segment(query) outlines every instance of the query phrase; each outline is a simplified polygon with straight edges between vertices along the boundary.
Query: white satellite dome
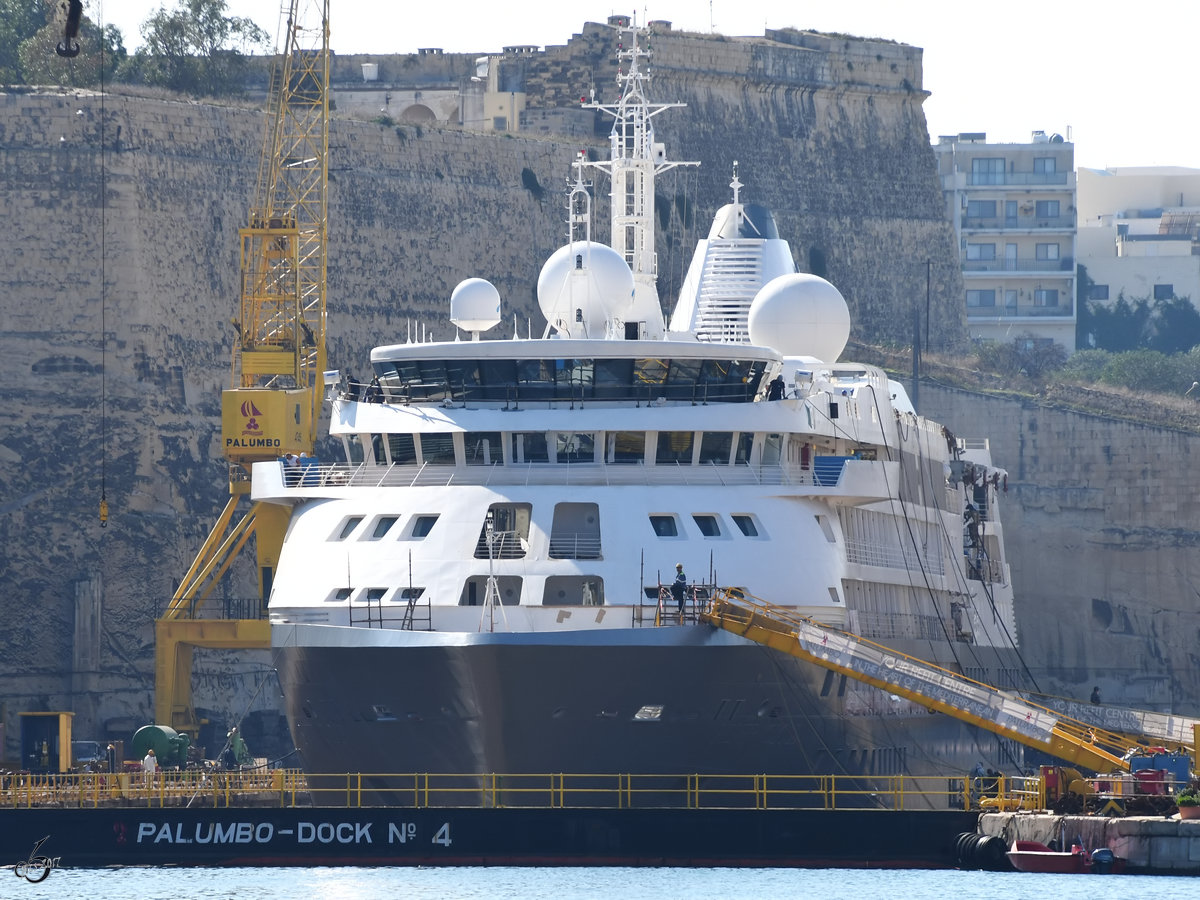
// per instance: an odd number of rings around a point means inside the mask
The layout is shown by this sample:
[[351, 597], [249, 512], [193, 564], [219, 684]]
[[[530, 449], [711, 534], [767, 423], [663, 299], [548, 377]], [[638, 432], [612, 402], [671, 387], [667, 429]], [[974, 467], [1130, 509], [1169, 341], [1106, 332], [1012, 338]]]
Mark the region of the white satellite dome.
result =
[[608, 320], [625, 316], [632, 306], [634, 289], [633, 274], [623, 257], [610, 246], [591, 241], [577, 241], [559, 248], [544, 264], [538, 279], [537, 292], [539, 307], [549, 323], [565, 337], [604, 337]]
[[813, 274], [793, 273], [776, 277], [761, 288], [752, 302], [748, 314], [748, 330], [751, 343], [776, 349], [783, 356], [793, 357], [808, 356], [824, 362], [835, 362], [844, 349], [850, 333], [850, 318], [847, 304], [840, 292], [829, 282]]
[[479, 333], [487, 330], [499, 323], [501, 299], [497, 288], [485, 279], [471, 278], [461, 282], [454, 288], [450, 300], [450, 321], [461, 329], [471, 332], [477, 337]]

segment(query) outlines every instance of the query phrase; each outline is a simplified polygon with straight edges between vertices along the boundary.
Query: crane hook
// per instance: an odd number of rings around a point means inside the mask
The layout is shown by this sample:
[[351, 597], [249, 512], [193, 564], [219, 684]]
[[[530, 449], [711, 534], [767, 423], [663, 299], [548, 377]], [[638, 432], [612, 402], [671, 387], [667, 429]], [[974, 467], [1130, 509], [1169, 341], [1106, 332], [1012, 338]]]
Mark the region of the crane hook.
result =
[[80, 46], [77, 40], [82, 16], [82, 0], [66, 0], [60, 6], [65, 6], [67, 10], [66, 20], [64, 28], [64, 40], [56, 45], [56, 52], [60, 57], [73, 58], [80, 54]]
[[109, 513], [108, 506], [106, 499], [102, 496], [100, 503], [99, 510], [100, 525], [102, 528], [106, 527]]

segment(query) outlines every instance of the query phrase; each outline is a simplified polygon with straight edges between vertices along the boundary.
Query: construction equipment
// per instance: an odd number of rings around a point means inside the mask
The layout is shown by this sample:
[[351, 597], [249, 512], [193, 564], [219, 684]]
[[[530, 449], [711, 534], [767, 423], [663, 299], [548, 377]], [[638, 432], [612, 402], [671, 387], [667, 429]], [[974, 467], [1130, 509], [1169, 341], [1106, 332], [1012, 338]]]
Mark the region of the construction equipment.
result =
[[[256, 503], [234, 524], [239, 499], [249, 494], [251, 464], [314, 450], [324, 387], [326, 311], [326, 260], [329, 117], [329, 0], [291, 0], [282, 7], [281, 42], [268, 89], [268, 115], [256, 191], [246, 226], [241, 229], [241, 317], [234, 320], [233, 386], [222, 395], [222, 439], [229, 470], [230, 498], [156, 628], [155, 721], [195, 737], [199, 727], [191, 699], [192, 650], [197, 646], [228, 649], [269, 648], [270, 638], [264, 612], [291, 510], [283, 506]], [[258, 562], [258, 604], [239, 618], [201, 619], [201, 607], [253, 536]]]
[[884, 647], [850, 633], [831, 628], [795, 612], [734, 591], [718, 591], [700, 619], [754, 641], [876, 687], [1076, 765], [1098, 772], [1130, 771], [1130, 762], [1124, 755], [1130, 746], [1128, 736], [1108, 732], [1075, 720], [1013, 694]]

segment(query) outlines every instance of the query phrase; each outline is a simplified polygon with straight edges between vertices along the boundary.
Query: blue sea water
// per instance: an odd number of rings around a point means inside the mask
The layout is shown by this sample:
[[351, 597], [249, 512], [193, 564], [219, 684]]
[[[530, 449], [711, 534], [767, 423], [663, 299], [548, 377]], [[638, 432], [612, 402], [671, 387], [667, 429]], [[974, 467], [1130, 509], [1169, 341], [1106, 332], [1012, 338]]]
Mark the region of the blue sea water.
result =
[[1146, 894], [1157, 900], [1192, 900], [1200, 895], [1200, 880], [1184, 877], [1068, 875], [918, 870], [629, 868], [517, 868], [232, 868], [210, 869], [139, 868], [99, 870], [55, 870], [39, 885], [11, 879], [0, 892], [3, 897], [157, 900], [236, 897], [240, 900], [348, 900], [400, 897], [410, 900], [499, 900], [506, 898], [552, 898], [556, 900], [675, 900], [694, 898], [762, 900], [812, 897], [821, 900], [946, 900], [949, 896], [971, 900], [1102, 900]]

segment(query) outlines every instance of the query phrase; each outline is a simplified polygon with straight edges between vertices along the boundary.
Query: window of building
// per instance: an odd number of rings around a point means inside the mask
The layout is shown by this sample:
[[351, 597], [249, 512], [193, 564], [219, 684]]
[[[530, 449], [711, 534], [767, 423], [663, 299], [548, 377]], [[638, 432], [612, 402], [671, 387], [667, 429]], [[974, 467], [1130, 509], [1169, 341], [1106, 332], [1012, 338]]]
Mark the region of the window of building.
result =
[[678, 521], [674, 515], [652, 515], [649, 516], [650, 523], [656, 536], [661, 537], [679, 537]]
[[732, 518], [735, 524], [744, 536], [753, 538], [761, 536], [753, 515], [749, 514], [733, 514]]
[[381, 516], [376, 519], [369, 540], [379, 540], [384, 537], [390, 528], [397, 522], [399, 517], [394, 516]]
[[1034, 289], [1034, 305], [1042, 307], [1054, 307], [1058, 306], [1058, 301], [1059, 291], [1056, 289]]
[[346, 518], [334, 539], [339, 541], [347, 539], [349, 536], [363, 520], [364, 516], [352, 516]]
[[1108, 284], [1091, 284], [1088, 299], [1093, 300], [1108, 300], [1110, 295]]
[[996, 218], [997, 200], [967, 200], [966, 213], [967, 218], [976, 219], [981, 219]]
[[1060, 216], [1060, 201], [1056, 200], [1041, 200], [1036, 202], [1035, 212], [1036, 218], [1056, 218]]
[[1006, 167], [1004, 157], [991, 158], [987, 157], [978, 157], [971, 160], [971, 182], [976, 185], [989, 184], [1004, 184]]
[[994, 289], [981, 290], [981, 289], [966, 290], [966, 298], [968, 308], [988, 307], [994, 307], [996, 303], [996, 293]]
[[466, 432], [464, 436], [465, 461], [467, 465], [502, 465], [502, 440], [500, 432]]
[[1058, 243], [1038, 243], [1036, 246], [1036, 259], [1041, 260], [1058, 260], [1060, 257], [1060, 248]]
[[1018, 304], [1018, 292], [1014, 289], [1005, 290], [1004, 298], [1005, 296], [1005, 306], [1010, 309], [1015, 309]]
[[1033, 160], [1033, 172], [1037, 174], [1052, 174], [1056, 172], [1056, 157], [1038, 157]]
[[967, 243], [967, 260], [995, 260], [996, 256], [996, 245], [993, 243]]
[[1153, 298], [1156, 300], [1171, 300], [1174, 296], [1173, 284], [1155, 284], [1153, 290]]

